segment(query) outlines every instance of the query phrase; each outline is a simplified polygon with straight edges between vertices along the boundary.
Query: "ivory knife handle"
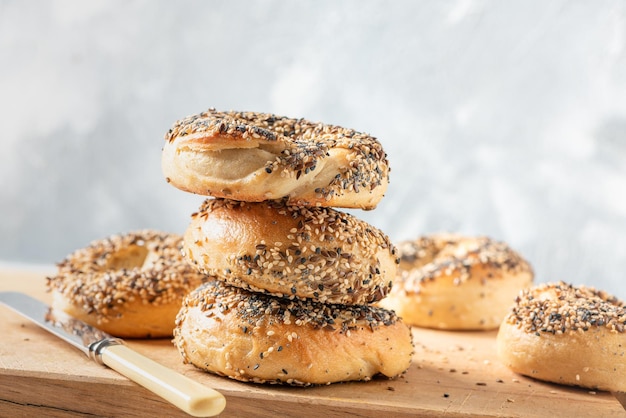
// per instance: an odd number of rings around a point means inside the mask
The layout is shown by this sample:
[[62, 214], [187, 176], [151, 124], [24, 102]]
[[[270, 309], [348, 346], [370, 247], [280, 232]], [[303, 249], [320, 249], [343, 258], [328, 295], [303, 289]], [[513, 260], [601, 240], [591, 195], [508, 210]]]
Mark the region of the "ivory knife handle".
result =
[[226, 401], [222, 394], [195, 381], [144, 356], [121, 344], [114, 344], [101, 347], [98, 351], [102, 363], [158, 395], [192, 416], [199, 417], [211, 417], [219, 414], [225, 409]]

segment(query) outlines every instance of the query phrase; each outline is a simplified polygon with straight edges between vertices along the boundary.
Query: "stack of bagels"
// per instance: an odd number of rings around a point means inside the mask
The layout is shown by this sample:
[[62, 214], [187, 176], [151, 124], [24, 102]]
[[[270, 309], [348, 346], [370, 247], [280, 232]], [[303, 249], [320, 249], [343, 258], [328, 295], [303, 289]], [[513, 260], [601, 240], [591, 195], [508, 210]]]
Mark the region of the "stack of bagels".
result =
[[388, 294], [397, 271], [398, 257], [394, 246], [382, 231], [356, 217], [333, 208], [374, 209], [384, 194], [388, 183], [389, 167], [385, 152], [376, 138], [350, 129], [264, 113], [222, 111], [210, 110], [177, 121], [166, 135], [162, 158], [163, 173], [169, 183], [182, 190], [208, 197], [191, 219], [183, 239], [183, 253], [190, 264], [210, 279], [186, 297], [176, 319], [174, 341], [184, 360], [201, 369], [242, 381], [299, 385], [326, 384], [342, 381], [371, 379], [375, 375], [398, 376], [410, 366], [413, 349], [410, 329], [392, 311], [375, 305]]
[[181, 190], [207, 196], [182, 236], [144, 229], [101, 239], [67, 256], [46, 284], [53, 297], [53, 311], [64, 311], [115, 336], [133, 338], [172, 337], [184, 361], [204, 370], [246, 382], [306, 385], [370, 379], [375, 375], [398, 376], [410, 366], [413, 350], [410, 325], [445, 330], [497, 330], [497, 350], [500, 361], [518, 373], [555, 383], [626, 392], [626, 303], [600, 290], [558, 282], [533, 286], [534, 274], [531, 264], [504, 243], [485, 237], [470, 237], [453, 234], [434, 234], [393, 245], [383, 232], [356, 217], [334, 208], [374, 209], [386, 191], [390, 171], [385, 153], [376, 138], [350, 129], [263, 113], [209, 111], [178, 120], [166, 135], [161, 161], [167, 181]]

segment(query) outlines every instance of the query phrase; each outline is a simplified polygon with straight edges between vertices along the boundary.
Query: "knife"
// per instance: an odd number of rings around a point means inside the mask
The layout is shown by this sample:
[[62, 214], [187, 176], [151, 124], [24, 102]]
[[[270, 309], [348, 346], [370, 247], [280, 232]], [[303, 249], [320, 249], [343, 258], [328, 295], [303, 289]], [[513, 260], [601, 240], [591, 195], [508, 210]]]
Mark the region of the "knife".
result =
[[96, 328], [57, 310], [51, 310], [49, 306], [25, 294], [17, 292], [0, 292], [0, 302], [31, 321], [77, 348], [99, 364], [107, 366], [156, 394], [192, 416], [201, 417], [208, 417], [217, 415], [223, 411], [226, 405], [226, 400], [222, 394], [152, 360], [134, 351], [125, 345], [121, 339], [112, 336]]

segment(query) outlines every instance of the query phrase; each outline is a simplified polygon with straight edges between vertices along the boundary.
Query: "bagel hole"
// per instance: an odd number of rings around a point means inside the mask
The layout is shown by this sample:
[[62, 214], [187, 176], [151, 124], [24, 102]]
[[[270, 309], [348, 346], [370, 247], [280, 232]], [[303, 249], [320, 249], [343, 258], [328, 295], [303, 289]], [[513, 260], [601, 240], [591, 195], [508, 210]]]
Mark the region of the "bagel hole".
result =
[[129, 270], [137, 268], [141, 269], [153, 263], [148, 256], [150, 252], [145, 246], [132, 245], [119, 250], [110, 256], [107, 264], [107, 268], [113, 270], [120, 270], [125, 269]]

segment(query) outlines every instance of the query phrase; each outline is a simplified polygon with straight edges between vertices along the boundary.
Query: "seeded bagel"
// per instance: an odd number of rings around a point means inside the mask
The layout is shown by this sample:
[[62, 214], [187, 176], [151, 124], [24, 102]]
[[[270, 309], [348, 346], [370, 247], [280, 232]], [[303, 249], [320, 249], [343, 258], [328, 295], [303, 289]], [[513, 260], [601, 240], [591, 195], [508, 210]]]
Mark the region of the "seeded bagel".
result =
[[521, 293], [500, 327], [497, 338], [497, 350], [500, 360], [515, 372], [545, 381], [594, 389], [626, 392], [626, 305], [615, 297], [605, 292], [586, 286], [576, 286], [563, 282], [542, 284]]
[[471, 237], [454, 234], [433, 234], [397, 244], [400, 262], [394, 286], [388, 297], [380, 302], [381, 306], [394, 310], [410, 325], [437, 329], [478, 330], [497, 329], [519, 291], [532, 285], [534, 275], [530, 264], [504, 243], [485, 237]]
[[385, 297], [391, 288], [397, 267], [396, 249], [385, 234], [373, 226], [350, 215], [330, 208], [291, 206], [282, 201], [270, 201], [254, 203], [220, 199], [207, 199], [193, 216], [184, 236], [184, 253], [188, 260], [204, 273], [236, 286], [281, 297], [312, 299], [324, 303], [361, 304], [374, 302]]
[[180, 235], [151, 230], [139, 230], [94, 241], [86, 247], [76, 250], [58, 264], [57, 274], [47, 278], [47, 290], [53, 293], [53, 309], [63, 311], [112, 335], [126, 338], [171, 337], [175, 320], [184, 296], [203, 282], [206, 277], [198, 272], [182, 257], [182, 239]]
[[324, 304], [296, 299], [292, 300], [251, 292], [213, 280], [206, 283], [188, 295], [178, 316], [173, 340], [185, 361], [209, 372], [248, 382], [282, 384], [305, 386], [355, 380], [369, 380], [377, 374], [391, 378], [404, 372], [410, 366], [413, 350], [411, 332], [392, 311], [368, 305], [352, 306]]
[[369, 135], [347, 128], [265, 113], [225, 111], [210, 110], [187, 117], [176, 122], [166, 135], [162, 156], [162, 168], [166, 180], [179, 189], [202, 195], [252, 202], [285, 198], [291, 205], [339, 207], [373, 209], [384, 195], [388, 184], [389, 168], [385, 152], [377, 139]]

